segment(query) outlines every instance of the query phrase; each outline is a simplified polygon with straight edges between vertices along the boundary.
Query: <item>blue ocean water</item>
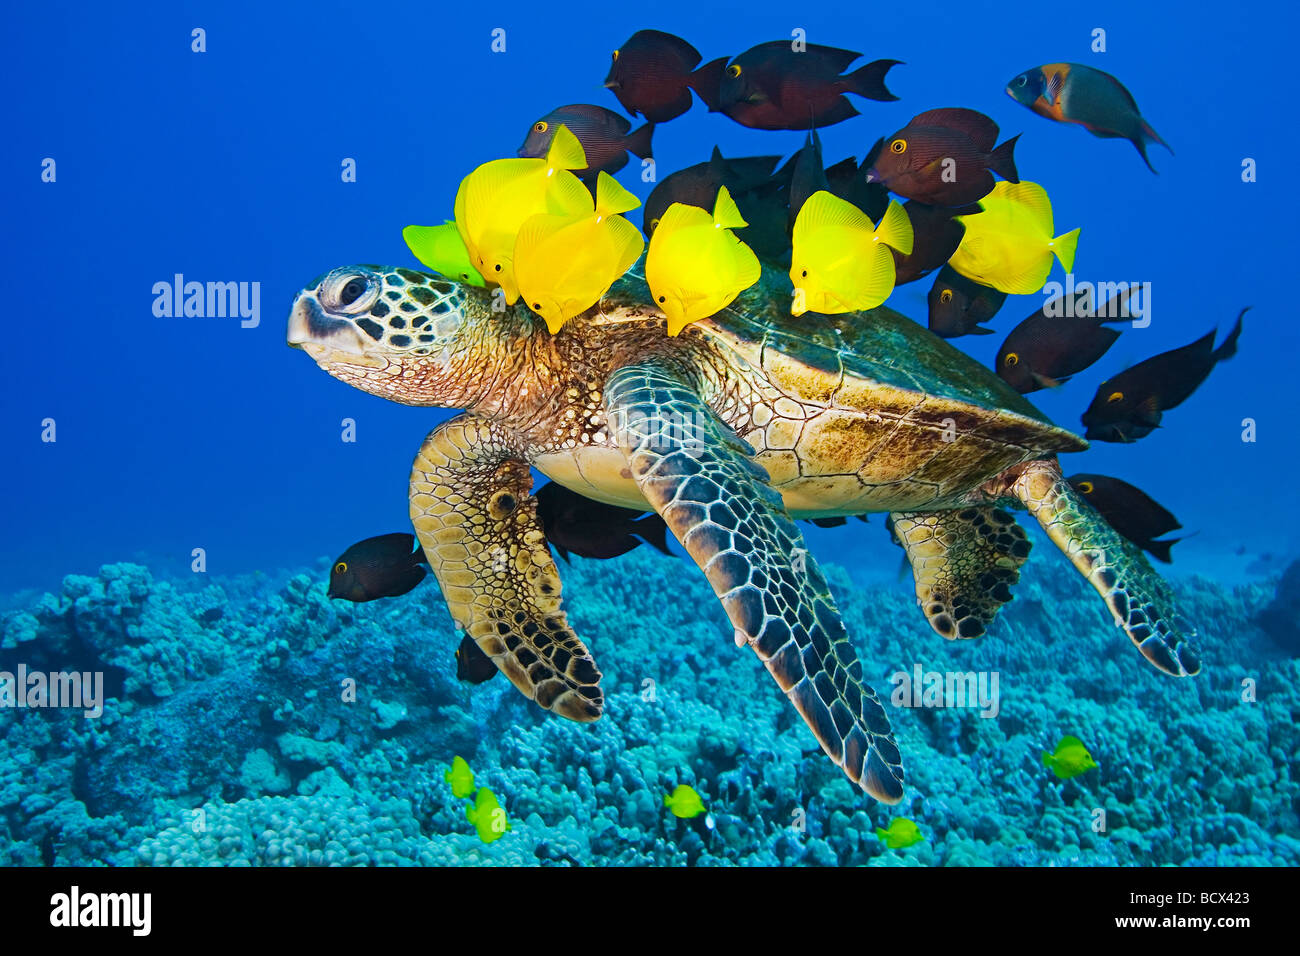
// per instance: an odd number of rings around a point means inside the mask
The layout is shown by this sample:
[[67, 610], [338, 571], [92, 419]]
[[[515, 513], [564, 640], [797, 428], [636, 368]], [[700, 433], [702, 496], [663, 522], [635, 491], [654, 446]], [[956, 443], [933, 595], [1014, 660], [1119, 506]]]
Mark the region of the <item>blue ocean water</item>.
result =
[[[420, 731], [408, 717], [351, 724], [319, 713], [298, 724], [277, 703], [274, 736], [253, 726], [228, 738], [230, 771], [194, 766], [188, 780], [148, 780], [114, 806], [103, 783], [62, 781], [60, 763], [84, 743], [78, 730], [52, 744], [22, 715], [21, 748], [53, 769], [27, 820], [79, 801], [91, 819], [121, 814], [136, 843], [115, 842], [85, 823], [59, 861], [156, 859], [146, 800], [289, 800], [310, 773], [334, 773], [306, 788], [346, 805], [385, 773], [410, 781], [478, 738], [501, 792], [539, 816], [529, 839], [612, 800], [624, 810], [614, 826], [657, 833], [629, 770], [589, 768], [587, 781], [526, 779], [517, 769], [521, 753], [545, 754], [556, 768], [585, 747], [606, 763], [620, 739], [585, 737], [492, 688], [475, 700], [444, 675], [456, 639], [431, 583], [413, 609], [334, 609], [306, 588], [321, 589], [326, 560], [360, 537], [408, 527], [406, 487], [411, 458], [425, 432], [450, 413], [396, 406], [334, 381], [283, 342], [289, 304], [299, 289], [327, 269], [359, 261], [414, 266], [400, 228], [448, 219], [457, 182], [481, 161], [513, 154], [533, 120], [564, 102], [617, 103], [601, 86], [612, 48], [645, 26], [678, 32], [710, 59], [803, 29], [808, 39], [906, 61], [889, 75], [898, 103], [857, 102], [862, 116], [821, 131], [827, 163], [865, 151], [922, 109], [958, 104], [986, 112], [1013, 136], [1021, 174], [1048, 187], [1058, 226], [1082, 228], [1075, 275], [1093, 281], [1150, 281], [1152, 325], [1128, 331], [1098, 366], [1033, 401], [1058, 423], [1075, 429], [1098, 381], [1131, 363], [1228, 326], [1250, 304], [1240, 351], [1154, 434], [1133, 445], [1096, 445], [1065, 468], [1113, 474], [1139, 485], [1175, 513], [1189, 532], [1168, 572], [1204, 613], [1207, 670], [1192, 689], [1165, 687], [1100, 615], [1095, 598], [1040, 538], [1020, 597], [981, 648], [1005, 672], [1069, 674], [1035, 655], [1034, 622], [1099, 650], [1095, 674], [1048, 679], [1003, 735], [1034, 734], [1017, 768], [993, 768], [961, 728], [925, 725], [901, 733], [934, 762], [920, 788], [944, 767], [989, 802], [989, 821], [958, 820], [930, 862], [1228, 862], [1215, 848], [1245, 846], [1239, 861], [1295, 863], [1294, 745], [1260, 744], [1278, 731], [1283, 698], [1245, 719], [1221, 699], [1252, 674], [1283, 696], [1296, 664], [1250, 625], [1296, 549], [1290, 358], [1300, 346], [1284, 271], [1297, 255], [1288, 166], [1300, 143], [1276, 108], [1294, 13], [1275, 2], [1225, 20], [1217, 5], [1104, 3], [1022, 17], [993, 2], [866, 9], [860, 3], [752, 4], [730, 15], [696, 4], [553, 6], [510, 2], [460, 8], [378, 1], [366, 4], [42, 4], [11, 10], [1, 44], [14, 93], [0, 168], [10, 267], [9, 341], [0, 358], [6, 547], [2, 564], [8, 640], [55, 664], [59, 652], [122, 669], [125, 726], [156, 708], [177, 747], [198, 734], [197, 700], [247, 667], [271, 695], [303, 702], [311, 674], [276, 675], [281, 666], [321, 670], [365, 649], [369, 628], [400, 622], [386, 665], [400, 688], [383, 702], [418, 707], [417, 676], [437, 685]], [[648, 793], [672, 767], [722, 801], [726, 785], [702, 776], [736, 771], [735, 797], [813, 773], [854, 833], [857, 798], [790, 742], [802, 730], [755, 660], [735, 660], [720, 612], [693, 630], [666, 624], [674, 590], [638, 587], [629, 577], [657, 574], [641, 552], [622, 562], [583, 566], [569, 600], [607, 601], [585, 618], [614, 694], [634, 695], [646, 659], [679, 684], [660, 727], [626, 713], [643, 748], [679, 721], [718, 721], [713, 737], [635, 771]], [[1188, 819], [1135, 819], [1125, 852], [1029, 835], [1026, 849], [990, 850], [1045, 812], [1027, 778], [1048, 736], [1095, 730], [1113, 743], [1102, 766], [1130, 763], [1148, 778], [1171, 772], [1159, 749], [1136, 753], [1131, 742], [1190, 699], [1203, 719], [1191, 736], [1253, 761], [1255, 805], [1230, 786], [1207, 800], [1199, 832]], [[1005, 82], [1028, 66], [1068, 59], [1119, 75], [1175, 154], [1153, 146], [1154, 177], [1129, 145], [1038, 118], [1003, 94]], [[856, 610], [864, 657], [913, 639], [938, 667], [944, 652], [897, 577], [898, 553], [878, 523], [804, 532], [817, 556], [843, 569], [844, 606], [892, 593], [896, 616]], [[670, 171], [704, 160], [715, 143], [728, 155], [794, 152], [804, 134], [748, 130], [699, 106], [655, 131], [657, 168]], [[259, 283], [258, 319], [156, 317], [155, 283], [186, 280]], [[826, 814], [818, 850], [779, 851], [780, 835], [737, 833], [734, 854], [706, 842], [693, 858], [862, 862], [880, 855], [860, 837], [837, 839]], [[733, 693], [752, 684], [771, 738], [751, 748], [725, 707], [698, 708], [716, 683]], [[403, 820], [422, 838], [452, 829], [455, 812], [433, 785]], [[986, 363], [1007, 331], [1042, 301], [1014, 297], [991, 323], [1002, 334], [955, 341]], [[158, 656], [122, 654], [122, 621], [151, 621]], [[890, 305], [923, 320], [928, 279], [898, 289]], [[39, 825], [10, 835], [12, 863], [40, 859]], [[1114, 784], [1120, 812], [1179, 791], [1167, 778], [1137, 796]], [[337, 743], [338, 753], [302, 757], [282, 736]], [[81, 601], [87, 618], [75, 639], [57, 609]], [[617, 857], [591, 830], [577, 857]], [[651, 839], [629, 862], [674, 860]], [[632, 163], [619, 179], [642, 199], [650, 192]], [[388, 741], [364, 767], [351, 748], [376, 742]], [[1016, 793], [1024, 809], [996, 811], [997, 793]], [[190, 573], [193, 548], [205, 550], [207, 578]], [[637, 633], [622, 659], [610, 649], [620, 633]], [[701, 580], [689, 586], [697, 609], [711, 600]], [[1074, 799], [1070, 786], [1045, 799], [1053, 809]], [[356, 442], [340, 440], [344, 418], [356, 421]], [[770, 780], [740, 770], [779, 763]], [[1243, 182], [1243, 160], [1256, 161], [1258, 181]], [[506, 52], [492, 52], [493, 30], [505, 29]], [[1106, 52], [1091, 52], [1095, 29], [1105, 30]], [[1257, 441], [1242, 441], [1244, 419], [1257, 423]], [[913, 662], [900, 650], [878, 673]], [[194, 29], [204, 30], [205, 52], [192, 51]], [[436, 847], [424, 861], [454, 862]]]

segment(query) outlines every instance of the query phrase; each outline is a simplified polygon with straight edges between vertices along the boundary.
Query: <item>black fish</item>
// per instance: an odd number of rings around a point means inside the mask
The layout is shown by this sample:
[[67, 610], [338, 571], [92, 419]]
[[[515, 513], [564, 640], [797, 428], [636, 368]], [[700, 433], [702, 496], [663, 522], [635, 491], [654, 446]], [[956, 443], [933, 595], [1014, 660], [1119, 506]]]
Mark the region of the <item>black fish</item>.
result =
[[715, 89], [719, 78], [711, 72], [707, 77], [694, 75], [693, 71], [702, 58], [698, 51], [685, 40], [672, 34], [654, 30], [640, 30], [613, 52], [611, 65], [604, 83], [605, 87], [611, 90], [628, 113], [634, 117], [640, 112], [651, 123], [664, 122], [675, 118], [690, 109], [693, 101], [690, 88], [705, 79], [710, 89]]
[[406, 594], [418, 585], [427, 574], [425, 556], [411, 533], [393, 533], [365, 539], [351, 546], [333, 563], [327, 595], [358, 603]]
[[748, 225], [737, 233], [760, 260], [789, 269], [791, 248], [789, 212], [789, 186], [776, 177], [770, 182], [746, 193], [733, 196], [738, 208]]
[[919, 114], [904, 128], [887, 138], [888, 146], [880, 150], [866, 175], [868, 180], [881, 182], [896, 194], [925, 203], [942, 206], [970, 205], [985, 197], [994, 187], [993, 172], [1012, 182], [1019, 182], [1013, 155], [1016, 136], [995, 148], [998, 126], [992, 119], [977, 111], [960, 108], [942, 108]]
[[795, 154], [791, 162], [790, 181], [788, 196], [788, 227], [792, 230], [796, 219], [805, 201], [816, 191], [830, 191], [830, 185], [823, 163], [821, 143], [815, 128], [809, 131], [805, 146]]
[[457, 665], [457, 678], [462, 681], [477, 685], [483, 683], [496, 676], [499, 670], [495, 663], [481, 649], [469, 635], [465, 635], [455, 653]]
[[874, 222], [878, 222], [883, 217], [889, 202], [889, 191], [878, 183], [868, 183], [855, 159], [851, 157], [834, 165], [826, 170], [826, 178], [829, 184], [829, 190], [835, 195], [853, 204]]
[[947, 208], [932, 206], [912, 200], [905, 203], [903, 207], [911, 222], [914, 236], [912, 253], [907, 256], [893, 249], [896, 271], [895, 286], [914, 281], [945, 265], [955, 252], [964, 234], [964, 226], [952, 217], [959, 215], [973, 215], [981, 211], [978, 206]]
[[1162, 413], [1182, 403], [1204, 382], [1216, 364], [1235, 355], [1244, 315], [1248, 308], [1242, 310], [1233, 329], [1218, 349], [1214, 348], [1215, 332], [1211, 332], [1187, 346], [1157, 355], [1126, 370], [1101, 384], [1090, 406], [1081, 418], [1087, 439], [1114, 442], [1131, 442], [1146, 436], [1161, 423]]
[[1119, 479], [1103, 475], [1081, 473], [1068, 477], [1068, 481], [1101, 515], [1114, 530], [1163, 562], [1171, 563], [1170, 547], [1182, 539], [1153, 540], [1159, 536], [1183, 527], [1173, 515], [1138, 488]]
[[937, 275], [928, 297], [929, 310], [928, 325], [930, 330], [941, 337], [950, 338], [971, 334], [992, 334], [993, 330], [982, 327], [980, 323], [992, 318], [1002, 308], [1008, 294], [983, 285], [962, 275], [945, 264]]
[[651, 140], [654, 128], [653, 124], [647, 124], [634, 131], [625, 118], [602, 107], [589, 104], [571, 104], [552, 111], [533, 124], [517, 153], [520, 158], [537, 158], [546, 156], [559, 125], [565, 125], [579, 141], [584, 151], [588, 166], [574, 172], [582, 179], [595, 179], [601, 170], [612, 175], [628, 164], [628, 151], [643, 159], [652, 157]]
[[643, 231], [649, 237], [663, 214], [671, 204], [678, 202], [712, 211], [720, 187], [726, 186], [734, 199], [769, 182], [780, 156], [768, 156], [725, 158], [715, 145], [711, 160], [675, 172], [661, 180], [651, 192], [644, 205]]
[[555, 482], [549, 482], [536, 492], [538, 515], [548, 542], [567, 563], [570, 552], [583, 557], [605, 559], [620, 556], [639, 546], [644, 540], [665, 554], [672, 554], [666, 543], [667, 526], [657, 513], [640, 518], [642, 512], [606, 504], [589, 499]]
[[1101, 318], [1096, 316], [1120, 315], [1129, 293], [1124, 291], [1097, 313], [1092, 310], [1090, 291], [1074, 295], [1073, 304], [1067, 308], [1065, 295], [1054, 298], [1014, 328], [999, 349], [994, 369], [1001, 378], [1022, 394], [1059, 386], [1100, 359], [1119, 337], [1120, 331], [1104, 327], [1106, 322], [1129, 321], [1131, 317]]
[[[829, 126], [859, 114], [844, 94], [851, 93], [883, 102], [897, 99], [884, 85], [885, 74], [901, 60], [876, 60], [846, 75], [840, 74], [862, 55], [856, 52], [810, 43], [801, 51], [794, 50], [790, 41], [782, 40], [760, 44], [731, 60], [720, 76], [715, 103], [709, 102], [713, 94], [700, 93], [710, 106], [746, 126], [757, 129], [778, 130]], [[718, 61], [706, 68], [711, 76]]]

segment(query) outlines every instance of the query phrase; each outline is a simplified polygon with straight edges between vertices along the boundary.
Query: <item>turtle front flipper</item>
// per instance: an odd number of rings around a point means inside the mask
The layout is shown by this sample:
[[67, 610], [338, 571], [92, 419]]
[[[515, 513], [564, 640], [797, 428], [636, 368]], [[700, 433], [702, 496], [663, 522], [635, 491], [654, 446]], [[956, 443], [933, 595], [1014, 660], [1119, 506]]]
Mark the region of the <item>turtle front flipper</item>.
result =
[[1116, 532], [1063, 476], [1056, 460], [1033, 461], [1014, 470], [1008, 490], [1028, 508], [1054, 542], [1106, 601], [1117, 625], [1121, 626], [1146, 658], [1158, 669], [1174, 676], [1189, 676], [1199, 672], [1200, 662], [1187, 640], [1194, 632], [1184, 635], [1176, 621], [1176, 603], [1169, 585], [1153, 569], [1140, 549]]
[[746, 643], [755, 651], [814, 733], [825, 752], [859, 786], [878, 800], [895, 804], [902, 796], [903, 770], [887, 715], [875, 693], [862, 682], [862, 666], [848, 638], [824, 576], [809, 554], [800, 533], [749, 447], [713, 413], [685, 373], [651, 361], [618, 369], [607, 381], [604, 398], [610, 433], [625, 454], [636, 486], [705, 573], [736, 631], [737, 643]]
[[454, 620], [525, 696], [561, 716], [584, 722], [598, 720], [604, 707], [599, 672], [588, 650], [568, 624], [561, 606], [561, 583], [531, 497], [531, 472], [509, 432], [482, 418], [466, 413], [442, 424], [428, 435], [415, 459], [410, 480], [410, 514], [416, 532]]
[[1032, 545], [1011, 514], [998, 508], [973, 506], [958, 510], [922, 513], [892, 513], [887, 523], [896, 541], [903, 547], [913, 572], [918, 602], [935, 632], [946, 639], [973, 638], [984, 635], [1002, 605], [1013, 599], [1010, 589], [1019, 579], [1019, 569], [1028, 556]]

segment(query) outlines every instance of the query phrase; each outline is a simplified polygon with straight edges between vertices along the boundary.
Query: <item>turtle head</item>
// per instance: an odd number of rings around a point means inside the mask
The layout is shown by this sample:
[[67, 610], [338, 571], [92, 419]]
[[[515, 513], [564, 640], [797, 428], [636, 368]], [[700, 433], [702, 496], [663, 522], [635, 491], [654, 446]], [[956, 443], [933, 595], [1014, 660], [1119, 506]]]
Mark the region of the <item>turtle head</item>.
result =
[[466, 331], [468, 318], [488, 309], [476, 290], [441, 277], [398, 267], [358, 265], [334, 269], [305, 287], [296, 297], [289, 316], [287, 344], [305, 351], [328, 373], [364, 391], [404, 404], [460, 407], [466, 392], [473, 389], [471, 364], [463, 358], [472, 337]]

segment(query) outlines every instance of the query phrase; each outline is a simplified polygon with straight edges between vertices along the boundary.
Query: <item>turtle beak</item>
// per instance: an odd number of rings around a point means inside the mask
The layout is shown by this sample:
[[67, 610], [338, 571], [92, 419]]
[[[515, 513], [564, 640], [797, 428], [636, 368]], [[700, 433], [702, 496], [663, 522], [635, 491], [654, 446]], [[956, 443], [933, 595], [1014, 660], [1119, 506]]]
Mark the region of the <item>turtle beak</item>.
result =
[[314, 293], [304, 291], [294, 302], [289, 319], [286, 339], [289, 346], [302, 349], [320, 364], [337, 363], [366, 366], [381, 366], [385, 362], [367, 354], [366, 340], [352, 322], [328, 315], [320, 305]]

